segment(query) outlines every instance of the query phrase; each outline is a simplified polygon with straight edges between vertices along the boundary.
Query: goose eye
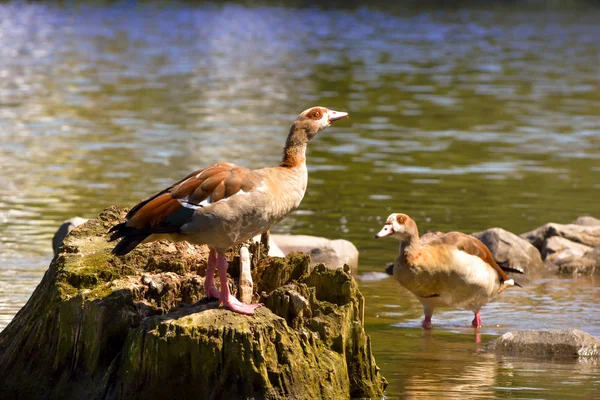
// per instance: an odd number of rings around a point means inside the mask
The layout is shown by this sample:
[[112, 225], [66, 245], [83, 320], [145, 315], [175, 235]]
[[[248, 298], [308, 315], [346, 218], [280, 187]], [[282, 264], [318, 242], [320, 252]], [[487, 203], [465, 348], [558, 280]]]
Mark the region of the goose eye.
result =
[[322, 116], [322, 112], [318, 109], [313, 109], [308, 115], [308, 117], [312, 119], [317, 120], [321, 119]]

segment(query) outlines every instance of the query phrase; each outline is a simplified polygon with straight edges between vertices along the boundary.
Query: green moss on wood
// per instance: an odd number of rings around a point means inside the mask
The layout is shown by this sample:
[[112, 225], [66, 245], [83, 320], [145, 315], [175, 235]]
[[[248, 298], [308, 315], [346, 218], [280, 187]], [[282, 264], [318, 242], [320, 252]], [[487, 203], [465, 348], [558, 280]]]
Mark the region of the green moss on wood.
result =
[[352, 278], [344, 272], [317, 267], [309, 274], [309, 257], [295, 253], [285, 258], [270, 258], [257, 251], [258, 267], [253, 271], [257, 290], [266, 306], [258, 309], [255, 316], [244, 316], [219, 308], [217, 302], [204, 301], [203, 277], [208, 249], [183, 243], [157, 242], [140, 246], [125, 257], [115, 257], [110, 252], [114, 244], [107, 241], [107, 230], [125, 216], [125, 211], [110, 207], [98, 217], [75, 229], [66, 239], [61, 252], [53, 261], [43, 279], [29, 301], [0, 335], [0, 382], [4, 382], [3, 398], [169, 398], [175, 393], [180, 397], [229, 398], [322, 398], [381, 397], [386, 381], [379, 375], [363, 325], [364, 300]]

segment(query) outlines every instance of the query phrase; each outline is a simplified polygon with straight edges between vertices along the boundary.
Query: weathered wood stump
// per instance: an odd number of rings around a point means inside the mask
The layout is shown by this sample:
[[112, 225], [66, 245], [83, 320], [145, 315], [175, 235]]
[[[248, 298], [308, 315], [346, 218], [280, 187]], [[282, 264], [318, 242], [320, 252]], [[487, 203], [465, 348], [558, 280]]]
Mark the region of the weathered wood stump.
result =
[[312, 398], [381, 397], [386, 384], [375, 364], [369, 338], [363, 330], [364, 301], [353, 278], [342, 270], [332, 271], [318, 266], [309, 274], [309, 256], [292, 254], [284, 259], [264, 257], [252, 273], [255, 284], [255, 300], [260, 294], [265, 306], [258, 309], [255, 316], [243, 316], [218, 307], [218, 303], [204, 299], [203, 279], [208, 249], [183, 243], [157, 242], [140, 246], [121, 259], [109, 253], [114, 244], [107, 242], [107, 230], [125, 215], [123, 211], [109, 208], [71, 233], [28, 302], [0, 335], [0, 386], [3, 399], [22, 398], [102, 399], [129, 398], [269, 398]]

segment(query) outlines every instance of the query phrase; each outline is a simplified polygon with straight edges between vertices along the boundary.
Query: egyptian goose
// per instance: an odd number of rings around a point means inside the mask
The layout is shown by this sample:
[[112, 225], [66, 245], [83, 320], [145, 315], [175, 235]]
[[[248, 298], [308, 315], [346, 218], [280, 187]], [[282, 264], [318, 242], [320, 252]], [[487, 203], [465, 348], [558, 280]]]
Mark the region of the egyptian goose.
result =
[[[407, 214], [393, 213], [388, 217], [384, 226], [375, 238], [390, 236], [397, 238], [401, 242], [399, 255], [394, 264], [393, 275], [402, 285], [416, 296], [423, 305], [425, 318], [421, 326], [426, 329], [432, 328], [431, 320], [435, 307], [458, 307], [472, 310], [475, 316], [471, 324], [477, 328], [481, 327], [480, 308], [511, 285], [521, 286], [512, 279], [509, 279], [505, 272], [495, 261], [486, 245], [474, 237], [458, 232], [452, 232], [445, 234], [437, 233], [426, 241], [420, 241], [416, 223]], [[517, 270], [507, 269], [513, 273]]]
[[[230, 163], [222, 162], [196, 171], [169, 187], [145, 199], [131, 209], [126, 216], [126, 221], [111, 228], [111, 240], [122, 238], [112, 251], [116, 255], [125, 255], [134, 249], [138, 244], [161, 239], [176, 241], [184, 240], [194, 244], [207, 244], [210, 249], [206, 273], [205, 288], [207, 296], [218, 298], [224, 306], [238, 313], [252, 315], [259, 304], [244, 304], [231, 295], [227, 283], [227, 263], [224, 254], [230, 247], [264, 232], [283, 219], [300, 205], [306, 189], [308, 176], [305, 155], [307, 144], [320, 131], [326, 128], [333, 122], [349, 116], [346, 112], [333, 111], [323, 107], [312, 107], [301, 113], [291, 127], [284, 149], [282, 162], [275, 167], [252, 170]], [[218, 269], [221, 291], [217, 290], [214, 284], [214, 269]]]

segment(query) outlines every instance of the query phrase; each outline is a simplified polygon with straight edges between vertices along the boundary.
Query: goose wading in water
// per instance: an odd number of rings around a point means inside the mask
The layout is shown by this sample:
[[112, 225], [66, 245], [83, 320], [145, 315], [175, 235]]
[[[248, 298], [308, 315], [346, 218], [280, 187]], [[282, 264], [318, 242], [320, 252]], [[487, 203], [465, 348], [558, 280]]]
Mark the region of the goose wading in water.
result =
[[474, 237], [458, 232], [432, 235], [430, 241], [420, 242], [416, 223], [407, 214], [393, 213], [388, 217], [384, 226], [375, 238], [390, 236], [400, 240], [400, 249], [398, 258], [394, 261], [393, 274], [400, 284], [414, 294], [423, 305], [425, 318], [422, 324], [423, 328], [428, 329], [432, 327], [431, 318], [436, 307], [457, 307], [471, 310], [474, 314], [472, 325], [476, 328], [481, 327], [480, 308], [511, 285], [521, 286], [507, 276], [505, 271], [523, 273], [517, 269], [501, 268], [495, 261], [486, 245]]
[[[187, 241], [193, 244], [206, 244], [210, 249], [204, 285], [207, 297], [218, 298], [223, 306], [238, 313], [252, 315], [261, 304], [244, 304], [231, 295], [227, 282], [227, 264], [225, 253], [231, 246], [249, 239], [268, 230], [300, 205], [307, 187], [306, 148], [309, 141], [332, 123], [348, 116], [347, 112], [340, 112], [317, 106], [308, 109], [301, 113], [291, 126], [284, 149], [283, 159], [279, 165], [274, 167], [252, 170], [228, 162], [221, 162], [193, 172], [175, 184], [145, 199], [131, 209], [126, 216], [126, 221], [111, 228], [111, 240], [121, 239], [111, 252], [120, 257], [130, 252], [139, 244], [161, 239], [176, 241]], [[216, 289], [214, 282], [214, 269], [218, 270], [220, 281], [220, 291]]]

